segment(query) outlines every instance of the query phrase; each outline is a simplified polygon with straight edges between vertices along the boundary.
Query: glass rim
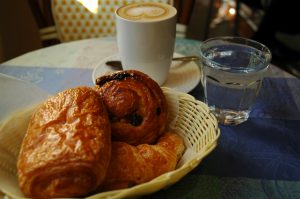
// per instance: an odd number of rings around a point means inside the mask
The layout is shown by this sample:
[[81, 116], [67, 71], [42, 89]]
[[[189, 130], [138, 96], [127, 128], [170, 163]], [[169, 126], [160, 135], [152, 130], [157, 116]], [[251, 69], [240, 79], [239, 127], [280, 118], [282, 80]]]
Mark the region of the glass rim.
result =
[[254, 68], [257, 70], [249, 71], [247, 72], [254, 72], [261, 71], [267, 69], [270, 64], [272, 58], [272, 54], [269, 48], [265, 45], [257, 41], [248, 38], [236, 36], [219, 36], [217, 37], [213, 37], [203, 41], [200, 46], [200, 56], [202, 60], [209, 61], [213, 64], [211, 65], [218, 66], [215, 68], [222, 70], [227, 71], [229, 70], [238, 72], [244, 69], [239, 67], [231, 68], [225, 66], [219, 63], [208, 58], [203, 52], [203, 48], [207, 46], [207, 44], [208, 44], [215, 41], [226, 42], [235, 43], [233, 44], [247, 45], [260, 51], [264, 53], [264, 57], [265, 59], [263, 62], [263, 66], [260, 68]]

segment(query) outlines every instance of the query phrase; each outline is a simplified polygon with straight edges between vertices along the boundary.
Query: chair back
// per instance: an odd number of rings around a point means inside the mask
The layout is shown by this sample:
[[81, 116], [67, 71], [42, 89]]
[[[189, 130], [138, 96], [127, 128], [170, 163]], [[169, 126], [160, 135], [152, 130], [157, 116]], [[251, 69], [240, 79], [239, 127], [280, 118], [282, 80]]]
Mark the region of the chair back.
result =
[[[40, 37], [45, 47], [60, 42], [65, 42], [82, 39], [98, 37], [115, 36], [116, 32], [114, 11], [119, 7], [126, 4], [136, 2], [157, 2], [166, 3], [174, 6], [177, 10], [177, 22], [176, 31], [177, 29], [176, 37], [186, 37], [187, 28], [189, 23], [195, 1], [196, 0], [27, 0], [40, 30]], [[89, 2], [88, 6], [84, 6], [82, 2]], [[93, 1], [96, 5], [92, 5]]]
[[39, 29], [40, 37], [43, 47], [48, 46], [59, 43], [58, 35], [56, 29], [52, 15], [51, 8], [51, 0], [27, 0], [28, 3], [31, 11], [38, 27]]
[[[114, 12], [119, 7], [126, 4], [140, 1], [134, 0], [90, 0], [86, 1], [82, 0], [52, 0], [52, 10], [55, 23], [59, 38], [61, 42], [65, 42], [75, 40], [90, 38], [112, 36], [116, 35], [116, 28]], [[158, 2], [171, 4], [172, 2], [168, 0], [144, 0], [141, 2]], [[90, 4], [84, 6], [82, 2], [89, 2]]]
[[191, 19], [192, 14], [195, 3], [195, 0], [174, 0], [174, 5], [173, 5], [177, 10], [177, 16], [176, 33], [176, 37], [181, 37], [185, 38], [187, 33], [188, 26]]

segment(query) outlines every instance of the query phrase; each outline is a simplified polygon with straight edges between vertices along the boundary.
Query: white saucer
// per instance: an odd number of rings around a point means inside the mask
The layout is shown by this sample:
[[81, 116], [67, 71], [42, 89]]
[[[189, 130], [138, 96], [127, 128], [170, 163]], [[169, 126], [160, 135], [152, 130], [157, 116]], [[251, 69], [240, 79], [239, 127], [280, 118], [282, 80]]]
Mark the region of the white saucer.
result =
[[[201, 73], [198, 65], [194, 62], [193, 61], [187, 62], [174, 61], [171, 66], [167, 80], [162, 86], [171, 88], [186, 93], [192, 90], [199, 82], [201, 77]], [[95, 80], [99, 77], [110, 73], [114, 71], [113, 69], [105, 64], [107, 61], [116, 60], [120, 60], [119, 56], [120, 55], [117, 54], [110, 56], [102, 60], [100, 64], [94, 68], [92, 75], [93, 82], [95, 83]], [[174, 57], [184, 56], [183, 55], [176, 53], [174, 53]]]

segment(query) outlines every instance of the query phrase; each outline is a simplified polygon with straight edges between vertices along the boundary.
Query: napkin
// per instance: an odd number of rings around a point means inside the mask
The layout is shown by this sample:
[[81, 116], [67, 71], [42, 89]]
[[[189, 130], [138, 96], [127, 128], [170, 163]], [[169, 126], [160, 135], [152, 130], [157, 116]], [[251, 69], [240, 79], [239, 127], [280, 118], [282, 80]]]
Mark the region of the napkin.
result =
[[0, 90], [1, 94], [0, 103], [0, 122], [10, 114], [14, 111], [30, 106], [45, 99], [49, 94], [35, 85], [25, 81], [18, 79], [17, 78], [0, 73]]

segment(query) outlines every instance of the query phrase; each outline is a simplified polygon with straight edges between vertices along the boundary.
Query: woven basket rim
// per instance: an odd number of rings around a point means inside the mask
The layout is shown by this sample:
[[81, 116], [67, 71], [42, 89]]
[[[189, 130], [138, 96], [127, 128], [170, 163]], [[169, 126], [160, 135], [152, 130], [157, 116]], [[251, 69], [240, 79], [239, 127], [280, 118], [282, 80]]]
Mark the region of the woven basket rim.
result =
[[192, 95], [185, 93], [169, 88], [165, 87], [161, 87], [164, 93], [169, 93], [173, 94], [178, 95], [179, 99], [182, 99], [194, 102], [195, 103], [202, 108], [205, 113], [209, 116], [211, 120], [213, 129], [211, 129], [215, 134], [209, 145], [202, 151], [197, 152], [195, 157], [191, 160], [175, 170], [161, 175], [150, 181], [127, 189], [115, 190], [107, 192], [99, 193], [87, 198], [91, 199], [106, 198], [106, 197], [118, 199], [117, 198], [131, 197], [135, 195], [135, 193], [146, 189], [150, 189], [154, 186], [158, 186], [167, 181], [172, 179], [174, 174], [182, 175], [179, 179], [171, 183], [172, 184], [176, 182], [200, 164], [204, 157], [205, 157], [216, 148], [218, 139], [220, 135], [220, 131], [217, 120], [212, 112], [211, 112], [206, 104], [196, 99]]
[[[86, 197], [91, 199], [108, 198], [114, 198], [135, 197], [149, 194], [157, 191], [167, 186], [174, 184], [196, 167], [198, 166], [205, 156], [206, 157], [217, 146], [217, 142], [220, 135], [220, 130], [218, 126], [218, 122], [213, 114], [209, 109], [206, 104], [196, 99], [192, 96], [186, 93], [183, 93], [169, 88], [161, 87], [165, 95], [177, 96], [180, 106], [184, 106], [187, 104], [191, 105], [196, 108], [199, 114], [205, 118], [209, 124], [205, 127], [209, 129], [205, 133], [205, 145], [198, 151], [191, 147], [191, 150], [195, 151], [191, 159], [189, 159], [180, 166], [175, 170], [168, 172], [157, 177], [150, 181], [130, 188], [99, 193]], [[7, 192], [6, 194], [13, 198], [15, 197], [20, 198], [20, 197], [15, 195], [16, 193]], [[186, 114], [189, 116], [189, 112], [183, 112]], [[180, 122], [181, 117], [177, 120]]]

